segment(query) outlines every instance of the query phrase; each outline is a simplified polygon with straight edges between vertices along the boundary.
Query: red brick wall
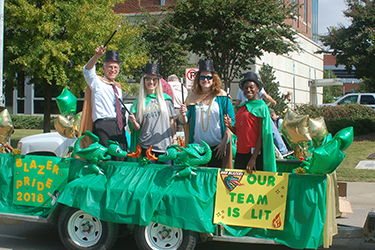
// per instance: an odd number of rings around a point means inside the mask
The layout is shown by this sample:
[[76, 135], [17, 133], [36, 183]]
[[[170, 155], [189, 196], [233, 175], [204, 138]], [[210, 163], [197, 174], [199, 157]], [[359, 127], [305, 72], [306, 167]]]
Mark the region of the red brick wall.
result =
[[334, 56], [330, 54], [326, 54], [322, 56], [324, 56], [324, 65], [334, 65], [336, 64], [336, 60], [335, 56]]
[[165, 8], [173, 4], [173, 0], [165, 0], [165, 5], [161, 7], [161, 0], [129, 0], [122, 3], [116, 4], [113, 8], [114, 12], [117, 14], [127, 14], [138, 13], [142, 12], [141, 7], [145, 9], [150, 12], [160, 12], [162, 8]]
[[[296, 20], [293, 20], [289, 19], [284, 22], [292, 26], [292, 28], [299, 31], [301, 34], [310, 39], [312, 38], [312, 34], [311, 25], [312, 22], [311, 11], [312, 4], [310, 0], [308, 0], [307, 3], [308, 6], [307, 11], [308, 14], [307, 21], [308, 22], [304, 22], [304, 6], [302, 5], [298, 12], [299, 15]], [[299, 4], [303, 4], [304, 2], [304, 0], [298, 0]]]

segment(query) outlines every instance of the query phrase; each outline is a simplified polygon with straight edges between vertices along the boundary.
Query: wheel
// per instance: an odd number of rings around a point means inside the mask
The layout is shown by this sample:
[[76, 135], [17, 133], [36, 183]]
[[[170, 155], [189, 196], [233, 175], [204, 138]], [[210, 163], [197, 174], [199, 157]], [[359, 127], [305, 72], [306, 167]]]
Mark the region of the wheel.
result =
[[88, 249], [92, 250], [99, 249], [111, 249], [118, 237], [118, 224], [102, 221], [91, 215], [83, 211], [76, 208], [71, 208], [67, 207], [61, 212], [58, 222], [58, 230], [60, 238], [65, 247], [69, 249]]
[[144, 250], [190, 250], [194, 249], [196, 244], [197, 235], [196, 233], [178, 228], [171, 227], [157, 223], [151, 222], [149, 226], [137, 226], [135, 229], [135, 240], [139, 249]]

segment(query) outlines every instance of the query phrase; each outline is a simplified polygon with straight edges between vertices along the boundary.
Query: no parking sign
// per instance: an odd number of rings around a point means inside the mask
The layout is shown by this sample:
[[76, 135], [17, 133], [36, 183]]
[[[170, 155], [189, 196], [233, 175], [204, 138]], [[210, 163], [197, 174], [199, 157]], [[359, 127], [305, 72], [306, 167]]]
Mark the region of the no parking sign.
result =
[[186, 87], [187, 89], [191, 89], [192, 88], [196, 73], [197, 73], [199, 69], [197, 68], [186, 68], [186, 69], [185, 73], [186, 72], [185, 76], [186, 80]]

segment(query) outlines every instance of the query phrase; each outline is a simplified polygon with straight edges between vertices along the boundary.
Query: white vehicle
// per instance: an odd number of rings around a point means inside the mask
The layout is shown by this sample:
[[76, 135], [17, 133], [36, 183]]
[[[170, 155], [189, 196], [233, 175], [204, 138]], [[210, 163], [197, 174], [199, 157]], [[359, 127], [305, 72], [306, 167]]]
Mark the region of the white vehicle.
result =
[[53, 156], [64, 157], [67, 153], [66, 148], [67, 150], [69, 146], [73, 146], [76, 139], [72, 139], [61, 136], [58, 132], [53, 132], [49, 133], [46, 133], [33, 135], [22, 138], [18, 143], [17, 147], [21, 150], [21, 155], [36, 155]]
[[[19, 141], [17, 146], [21, 151], [21, 155], [38, 155], [51, 156], [64, 157], [68, 155], [69, 151], [69, 146], [74, 146], [75, 139], [67, 138], [62, 136], [57, 132], [52, 132], [50, 133], [45, 133], [28, 136], [23, 138]], [[132, 104], [125, 104], [126, 108], [130, 111]], [[126, 120], [128, 120], [128, 114], [126, 111]], [[128, 140], [128, 145], [130, 142]]]
[[345, 104], [359, 104], [368, 106], [374, 109], [375, 109], [375, 93], [351, 93], [342, 97], [336, 101], [332, 103], [330, 103], [319, 105], [319, 107], [326, 106], [335, 106]]

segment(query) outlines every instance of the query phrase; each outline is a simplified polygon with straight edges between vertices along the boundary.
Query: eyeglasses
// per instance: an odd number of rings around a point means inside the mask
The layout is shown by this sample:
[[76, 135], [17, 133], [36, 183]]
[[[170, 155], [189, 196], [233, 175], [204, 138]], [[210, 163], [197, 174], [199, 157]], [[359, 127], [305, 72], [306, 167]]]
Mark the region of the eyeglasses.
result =
[[205, 80], [205, 79], [209, 80], [213, 79], [213, 76], [207, 75], [209, 76], [200, 76], [200, 80]]
[[147, 82], [151, 82], [152, 79], [154, 83], [155, 83], [159, 81], [159, 78], [156, 78], [146, 77], [143, 79]]

